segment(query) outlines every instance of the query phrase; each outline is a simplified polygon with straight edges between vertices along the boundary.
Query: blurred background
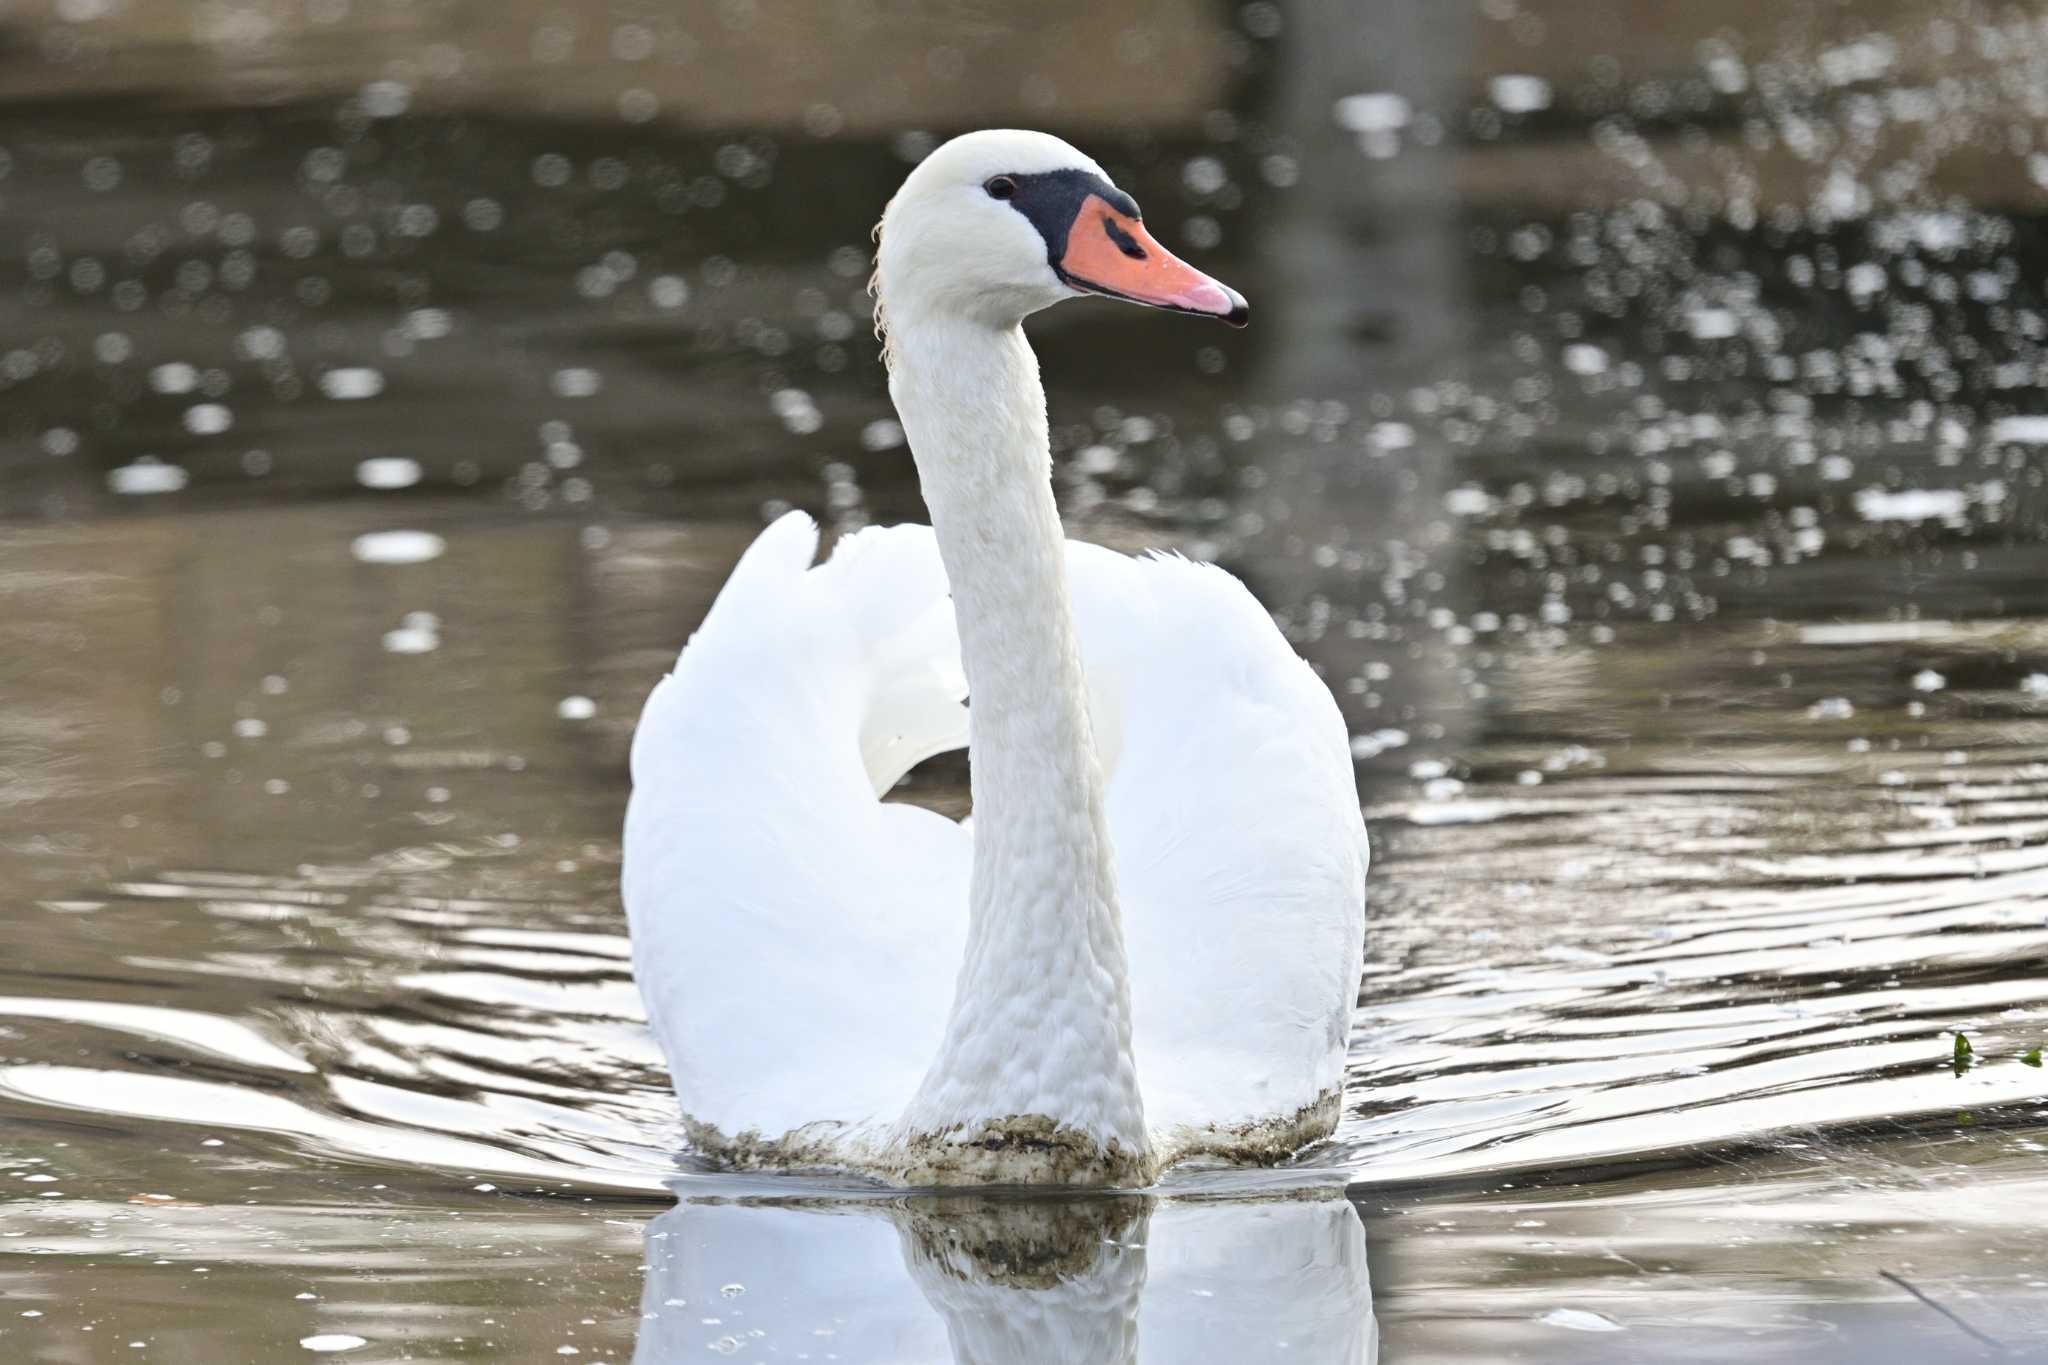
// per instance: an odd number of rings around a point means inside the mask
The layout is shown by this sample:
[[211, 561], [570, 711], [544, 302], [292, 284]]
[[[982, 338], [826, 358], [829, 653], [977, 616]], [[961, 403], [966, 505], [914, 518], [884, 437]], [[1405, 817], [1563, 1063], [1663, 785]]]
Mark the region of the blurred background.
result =
[[[1342, 702], [1379, 857], [1351, 1110], [1328, 1162], [1389, 1193], [1364, 1200], [1391, 1359], [1574, 1359], [1726, 1359], [1728, 1332], [1788, 1358], [1853, 1360], [1924, 1328], [1915, 1360], [1973, 1344], [1875, 1272], [1912, 1262], [2004, 1334], [2042, 1312], [2044, 1073], [2016, 1059], [2048, 1034], [2038, 963], [2048, 947], [2048, 395], [2048, 19], [2034, 6], [1971, 0], [1252, 0], [716, 0], [0, 0], [0, 934], [0, 1166], [65, 1178], [25, 1219], [48, 1259], [0, 1275], [44, 1307], [34, 1359], [96, 1360], [85, 1300], [116, 1301], [162, 1360], [293, 1350], [292, 1283], [395, 1237], [435, 1273], [358, 1296], [349, 1330], [459, 1357], [496, 1324], [523, 1348], [632, 1339], [639, 1246], [578, 1216], [524, 1209], [500, 1264], [447, 1241], [452, 1169], [586, 1189], [647, 1189], [668, 1161], [671, 1104], [626, 971], [615, 871], [631, 721], [755, 528], [792, 505], [838, 529], [925, 516], [870, 333], [870, 230], [898, 181], [940, 139], [982, 125], [1046, 128], [1103, 162], [1168, 246], [1249, 296], [1246, 332], [1089, 300], [1032, 320], [1052, 406], [1057, 483], [1073, 535], [1214, 557], [1245, 577]], [[240, 1248], [218, 1302], [266, 1312], [194, 1318], [147, 1268], [220, 1256]], [[126, 1204], [146, 1189], [195, 1204], [257, 1201], [232, 1228]], [[906, 796], [958, 810], [961, 768], [917, 773]], [[89, 1270], [116, 1213], [145, 1259]], [[579, 1266], [581, 1302], [516, 1287]], [[372, 1182], [388, 1217], [373, 1231], [344, 1219]], [[1503, 1174], [1535, 1171], [1547, 1191], [1501, 1194]], [[1700, 1206], [1740, 1225], [1703, 1242]], [[1949, 1064], [1958, 1030], [1985, 1064]]]
[[[2024, 8], [1938, 0], [1652, 6], [1631, 3], [1091, 4], [466, 3], [457, 0], [9, 0], [0, 44], [0, 525], [37, 564], [80, 554], [142, 596], [77, 647], [92, 689], [132, 683], [171, 634], [188, 644], [187, 710], [101, 700], [167, 744], [216, 736], [245, 714], [254, 659], [363, 645], [369, 670], [305, 669], [359, 703], [385, 686], [431, 694], [472, 672], [377, 658], [386, 631], [501, 604], [527, 627], [490, 643], [489, 686], [544, 672], [607, 692], [605, 761], [616, 766], [636, 698], [717, 581], [669, 581], [637, 541], [684, 520], [743, 529], [793, 503], [841, 527], [923, 515], [870, 335], [869, 230], [895, 183], [935, 140], [976, 125], [1044, 126], [1082, 144], [1138, 196], [1164, 239], [1253, 298], [1258, 324], [1241, 335], [1088, 302], [1035, 321], [1053, 400], [1063, 502], [1082, 535], [1180, 545], [1233, 562], [1330, 670], [1360, 728], [1484, 727], [1486, 648], [1548, 627], [1999, 605], [2040, 583], [2043, 321], [2038, 273], [2048, 30]], [[348, 570], [354, 534], [389, 527], [481, 537], [463, 562], [404, 577]], [[23, 639], [9, 681], [84, 699]]]

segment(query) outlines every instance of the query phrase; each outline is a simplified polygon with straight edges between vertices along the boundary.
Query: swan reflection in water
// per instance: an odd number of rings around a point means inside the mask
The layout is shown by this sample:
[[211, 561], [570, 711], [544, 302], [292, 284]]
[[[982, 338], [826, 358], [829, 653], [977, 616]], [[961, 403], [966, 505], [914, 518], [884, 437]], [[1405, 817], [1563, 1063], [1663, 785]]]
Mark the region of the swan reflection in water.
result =
[[934, 1195], [860, 1199], [711, 1199], [686, 1190], [681, 1203], [651, 1223], [636, 1365], [674, 1365], [721, 1352], [740, 1358], [874, 1365], [1221, 1365], [1280, 1359], [1307, 1365], [1374, 1365], [1378, 1352], [1361, 1220], [1342, 1197], [1223, 1201], [1121, 1196]]

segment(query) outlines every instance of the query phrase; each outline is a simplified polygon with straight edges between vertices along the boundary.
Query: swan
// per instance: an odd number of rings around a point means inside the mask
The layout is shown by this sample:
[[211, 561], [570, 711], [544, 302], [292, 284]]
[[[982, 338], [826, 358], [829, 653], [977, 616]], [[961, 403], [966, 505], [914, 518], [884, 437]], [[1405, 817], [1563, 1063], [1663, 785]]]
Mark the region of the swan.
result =
[[[1065, 539], [1053, 496], [1045, 395], [1021, 320], [1052, 303], [1091, 293], [1242, 324], [1246, 301], [1167, 252], [1096, 163], [1054, 136], [1001, 129], [951, 139], [914, 168], [883, 212], [873, 287], [890, 382], [932, 525], [860, 529], [814, 567], [819, 531], [801, 512], [777, 518], [747, 548], [673, 669], [647, 699], [633, 741], [621, 878], [636, 976], [694, 1148], [731, 1168], [838, 1168], [897, 1185], [1015, 1183], [1140, 1188], [1188, 1156], [1271, 1163], [1332, 1132], [1339, 1112], [1349, 1024], [1361, 971], [1367, 846], [1344, 724], [1329, 692], [1238, 579], [1176, 555], [1135, 558]], [[974, 815], [965, 822], [883, 797], [918, 761], [966, 745]]]

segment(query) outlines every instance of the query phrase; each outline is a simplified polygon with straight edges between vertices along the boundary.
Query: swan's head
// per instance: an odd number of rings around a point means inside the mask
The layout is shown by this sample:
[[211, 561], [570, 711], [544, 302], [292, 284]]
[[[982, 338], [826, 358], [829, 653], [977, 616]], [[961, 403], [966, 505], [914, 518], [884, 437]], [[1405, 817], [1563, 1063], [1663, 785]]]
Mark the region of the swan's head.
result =
[[1114, 186], [1096, 163], [1055, 136], [1020, 130], [988, 130], [959, 136], [933, 151], [912, 171], [889, 205], [880, 224], [875, 286], [879, 304], [897, 318], [949, 314], [1006, 326], [1063, 299], [1091, 293], [1244, 325], [1248, 306], [1241, 295], [1176, 258], [1150, 235], [1132, 198]]

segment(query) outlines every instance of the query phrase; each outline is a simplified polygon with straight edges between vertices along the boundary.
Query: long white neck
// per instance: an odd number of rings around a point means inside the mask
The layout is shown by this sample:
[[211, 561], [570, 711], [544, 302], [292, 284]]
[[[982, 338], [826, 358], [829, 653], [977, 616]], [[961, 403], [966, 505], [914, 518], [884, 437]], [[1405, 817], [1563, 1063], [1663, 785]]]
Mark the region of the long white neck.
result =
[[[911, 444], [952, 592], [969, 695], [971, 775], [975, 830], [967, 947], [943, 1044], [900, 1128], [905, 1138], [990, 1142], [1014, 1136], [1018, 1152], [1041, 1150], [1048, 1121], [1061, 1155], [1038, 1162], [1013, 1154], [991, 1178], [1060, 1179], [1108, 1184], [1149, 1178], [1151, 1161], [1132, 1054], [1129, 990], [1104, 801], [1067, 586], [1065, 542], [1052, 491], [1045, 401], [1036, 361], [1019, 327], [891, 312], [892, 392]], [[1072, 1141], [1081, 1134], [1099, 1149], [1091, 1169]]]

